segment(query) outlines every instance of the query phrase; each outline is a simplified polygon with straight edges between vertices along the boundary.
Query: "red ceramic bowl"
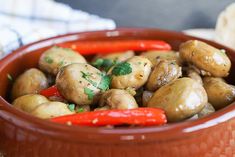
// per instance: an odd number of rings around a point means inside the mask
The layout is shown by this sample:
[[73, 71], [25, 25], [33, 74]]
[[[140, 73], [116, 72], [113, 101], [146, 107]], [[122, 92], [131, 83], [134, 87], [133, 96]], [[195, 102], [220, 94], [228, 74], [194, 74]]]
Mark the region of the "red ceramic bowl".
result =
[[[110, 31], [102, 31], [70, 34], [44, 40], [27, 45], [18, 49], [13, 53], [4, 58], [0, 63], [0, 100], [0, 152], [7, 156], [27, 157], [38, 156], [42, 157], [61, 156], [100, 157], [115, 157], [130, 156], [137, 157], [141, 156], [148, 157], [196, 157], [207, 156], [205, 157], [232, 156], [235, 152], [235, 106], [232, 104], [225, 108], [207, 117], [193, 121], [186, 121], [167, 125], [159, 127], [150, 127], [116, 128], [114, 129], [102, 127], [89, 127], [69, 126], [57, 124], [36, 118], [15, 109], [6, 101], [11, 83], [7, 78], [8, 73], [15, 77], [26, 69], [32, 67], [37, 67], [39, 57], [41, 53], [53, 44], [69, 41], [82, 40], [102, 40], [125, 39], [159, 39], [164, 40], [170, 43], [174, 50], [178, 50], [179, 44], [190, 39], [198, 39], [181, 33], [154, 29], [118, 29]], [[235, 52], [223, 46], [210, 41], [199, 39], [218, 48], [226, 50], [232, 62], [232, 66], [231, 73], [228, 78], [229, 82], [235, 84], [235, 71], [234, 67], [235, 63]]]

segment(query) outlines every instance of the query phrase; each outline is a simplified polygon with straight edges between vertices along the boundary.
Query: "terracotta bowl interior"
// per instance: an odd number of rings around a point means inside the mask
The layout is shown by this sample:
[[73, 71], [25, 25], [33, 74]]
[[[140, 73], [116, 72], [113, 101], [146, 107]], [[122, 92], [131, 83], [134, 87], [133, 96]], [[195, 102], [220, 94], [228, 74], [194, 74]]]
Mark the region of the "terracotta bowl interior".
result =
[[[70, 41], [83, 40], [112, 40], [119, 39], [123, 40], [128, 39], [158, 39], [166, 41], [171, 45], [173, 49], [177, 51], [181, 43], [190, 39], [198, 39], [190, 36], [187, 36], [181, 33], [152, 29], [134, 29], [127, 28], [123, 29], [119, 29], [110, 31], [104, 31], [70, 34], [48, 39], [31, 44], [20, 48], [3, 59], [0, 63], [0, 96], [8, 101], [9, 99], [9, 90], [12, 84], [7, 78], [7, 74], [11, 74], [12, 77], [15, 78], [26, 69], [33, 67], [37, 67], [39, 58], [43, 51], [44, 51], [54, 44]], [[92, 138], [85, 136], [79, 135], [79, 140], [89, 141], [89, 139], [96, 138], [102, 138], [98, 135], [107, 135], [106, 138], [117, 138], [119, 141], [121, 135], [135, 134], [139, 140], [141, 134], [156, 136], [159, 140], [169, 138], [177, 138], [178, 134], [183, 133], [187, 135], [191, 134], [195, 131], [216, 125], [232, 118], [234, 113], [234, 105], [231, 105], [207, 117], [197, 120], [191, 122], [187, 121], [179, 123], [171, 124], [159, 127], [146, 127], [124, 128], [117, 128], [113, 129], [105, 128], [93, 128], [76, 126], [72, 128], [68, 126], [56, 124], [42, 120], [36, 118], [16, 110], [7, 102], [3, 102], [0, 106], [2, 109], [11, 114], [12, 117], [6, 117], [5, 119], [22, 124], [30, 129], [34, 129], [36, 128], [44, 133], [50, 134], [52, 130], [57, 130], [56, 136], [60, 135], [63, 138], [67, 138], [78, 131], [85, 133], [89, 132]], [[199, 39], [206, 42], [220, 49], [225, 49], [227, 52], [232, 62], [232, 71], [227, 79], [229, 83], [234, 84], [235, 74], [234, 66], [235, 64], [235, 52], [228, 48], [210, 41]], [[71, 135], [66, 135], [62, 133], [66, 131], [71, 133]], [[110, 135], [118, 135], [116, 136], [107, 136]], [[73, 137], [75, 141], [77, 139]]]

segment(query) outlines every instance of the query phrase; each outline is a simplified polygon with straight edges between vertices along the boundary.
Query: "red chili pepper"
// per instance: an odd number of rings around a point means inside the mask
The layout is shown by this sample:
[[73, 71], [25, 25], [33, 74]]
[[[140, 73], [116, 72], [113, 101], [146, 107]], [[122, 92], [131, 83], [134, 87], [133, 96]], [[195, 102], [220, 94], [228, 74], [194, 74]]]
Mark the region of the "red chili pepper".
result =
[[61, 94], [59, 92], [56, 86], [54, 85], [46, 89], [40, 91], [40, 94], [46, 97], [56, 96], [59, 97], [63, 98]]
[[76, 114], [57, 117], [51, 119], [51, 121], [64, 124], [69, 123], [74, 125], [93, 126], [117, 125], [127, 124], [134, 125], [141, 125], [145, 126], [156, 125], [161, 125], [166, 123], [167, 121], [166, 116], [163, 110], [162, 109], [154, 108], [135, 108], [137, 109], [119, 110], [102, 110], [98, 111], [86, 112]]
[[159, 40], [117, 40], [113, 41], [83, 41], [69, 42], [56, 45], [65, 48], [70, 48], [82, 54], [94, 54], [99, 53], [104, 54], [112, 52], [126, 51], [129, 50], [139, 51], [154, 50], [171, 50], [171, 46], [167, 43], [163, 41]]

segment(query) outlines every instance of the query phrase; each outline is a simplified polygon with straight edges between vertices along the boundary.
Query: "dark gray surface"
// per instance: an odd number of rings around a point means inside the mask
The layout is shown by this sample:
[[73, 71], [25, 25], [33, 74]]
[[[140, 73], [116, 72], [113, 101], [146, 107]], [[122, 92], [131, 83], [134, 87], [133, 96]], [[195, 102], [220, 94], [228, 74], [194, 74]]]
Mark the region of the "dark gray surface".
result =
[[217, 17], [220, 12], [228, 5], [235, 0], [56, 0], [68, 4], [72, 7], [75, 8], [104, 17], [114, 19], [118, 26], [126, 26], [149, 27], [154, 27], [166, 29], [176, 30], [180, 30], [192, 28], [210, 28], [215, 26]]

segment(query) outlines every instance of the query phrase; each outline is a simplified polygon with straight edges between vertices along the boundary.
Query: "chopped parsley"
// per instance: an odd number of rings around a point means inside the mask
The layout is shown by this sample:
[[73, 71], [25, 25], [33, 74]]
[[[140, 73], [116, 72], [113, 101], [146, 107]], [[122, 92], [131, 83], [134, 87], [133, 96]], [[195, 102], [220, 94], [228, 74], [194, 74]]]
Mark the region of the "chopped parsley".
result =
[[224, 55], [226, 55], [226, 51], [223, 49], [221, 49], [220, 52]]
[[108, 71], [114, 64], [115, 66], [115, 62], [111, 60], [107, 59], [104, 59], [103, 63], [102, 67], [103, 66], [105, 71]]
[[82, 71], [79, 71], [82, 73], [82, 77], [86, 79], [87, 78], [89, 78], [92, 74], [88, 72], [86, 73]]
[[100, 59], [95, 60], [95, 62], [92, 62], [92, 65], [98, 68], [100, 68], [103, 64], [104, 60], [99, 58]]
[[13, 81], [13, 77], [9, 74], [7, 74], [7, 77], [9, 81]]
[[117, 62], [115, 59], [114, 61], [110, 59], [102, 59], [101, 58], [97, 59], [94, 63], [93, 61], [92, 65], [99, 69], [100, 68], [104, 69], [104, 71], [108, 71], [111, 67], [117, 64]]
[[100, 72], [102, 73], [98, 72], [96, 73], [100, 76], [105, 76], [107, 74], [104, 72]]
[[96, 73], [102, 77], [100, 82], [98, 86], [99, 87], [97, 87], [97, 83], [90, 79], [90, 78], [92, 74], [90, 73], [86, 73], [82, 71], [81, 70], [82, 76], [84, 79], [85, 79], [95, 87], [96, 87], [100, 89], [103, 91], [107, 90], [108, 88], [109, 90], [109, 86], [111, 81], [111, 77], [107, 75], [106, 75], [103, 73]]
[[59, 66], [62, 67], [64, 64], [65, 63], [63, 59], [62, 61], [59, 62]]
[[47, 56], [45, 58], [45, 62], [47, 62], [49, 64], [53, 63], [53, 59], [51, 57]]
[[102, 77], [100, 84], [99, 83], [98, 88], [102, 90], [103, 91], [105, 91], [110, 88], [109, 87], [111, 81], [111, 77], [107, 75], [105, 75], [103, 76]]
[[81, 113], [79, 112], [84, 112], [85, 111], [84, 108], [80, 107], [82, 108], [77, 108], [76, 112]]
[[75, 110], [75, 104], [68, 104], [68, 109], [72, 112], [76, 111]]
[[116, 76], [126, 75], [131, 73], [132, 71], [132, 69], [129, 63], [127, 62], [123, 62], [118, 64], [112, 69], [112, 74]]
[[84, 93], [87, 95], [89, 100], [92, 100], [94, 96], [94, 91], [86, 87], [84, 89]]
[[97, 86], [97, 83], [90, 79], [90, 78], [92, 74], [88, 72], [86, 73], [82, 71], [79, 71], [82, 73], [82, 77], [90, 83], [95, 87]]

